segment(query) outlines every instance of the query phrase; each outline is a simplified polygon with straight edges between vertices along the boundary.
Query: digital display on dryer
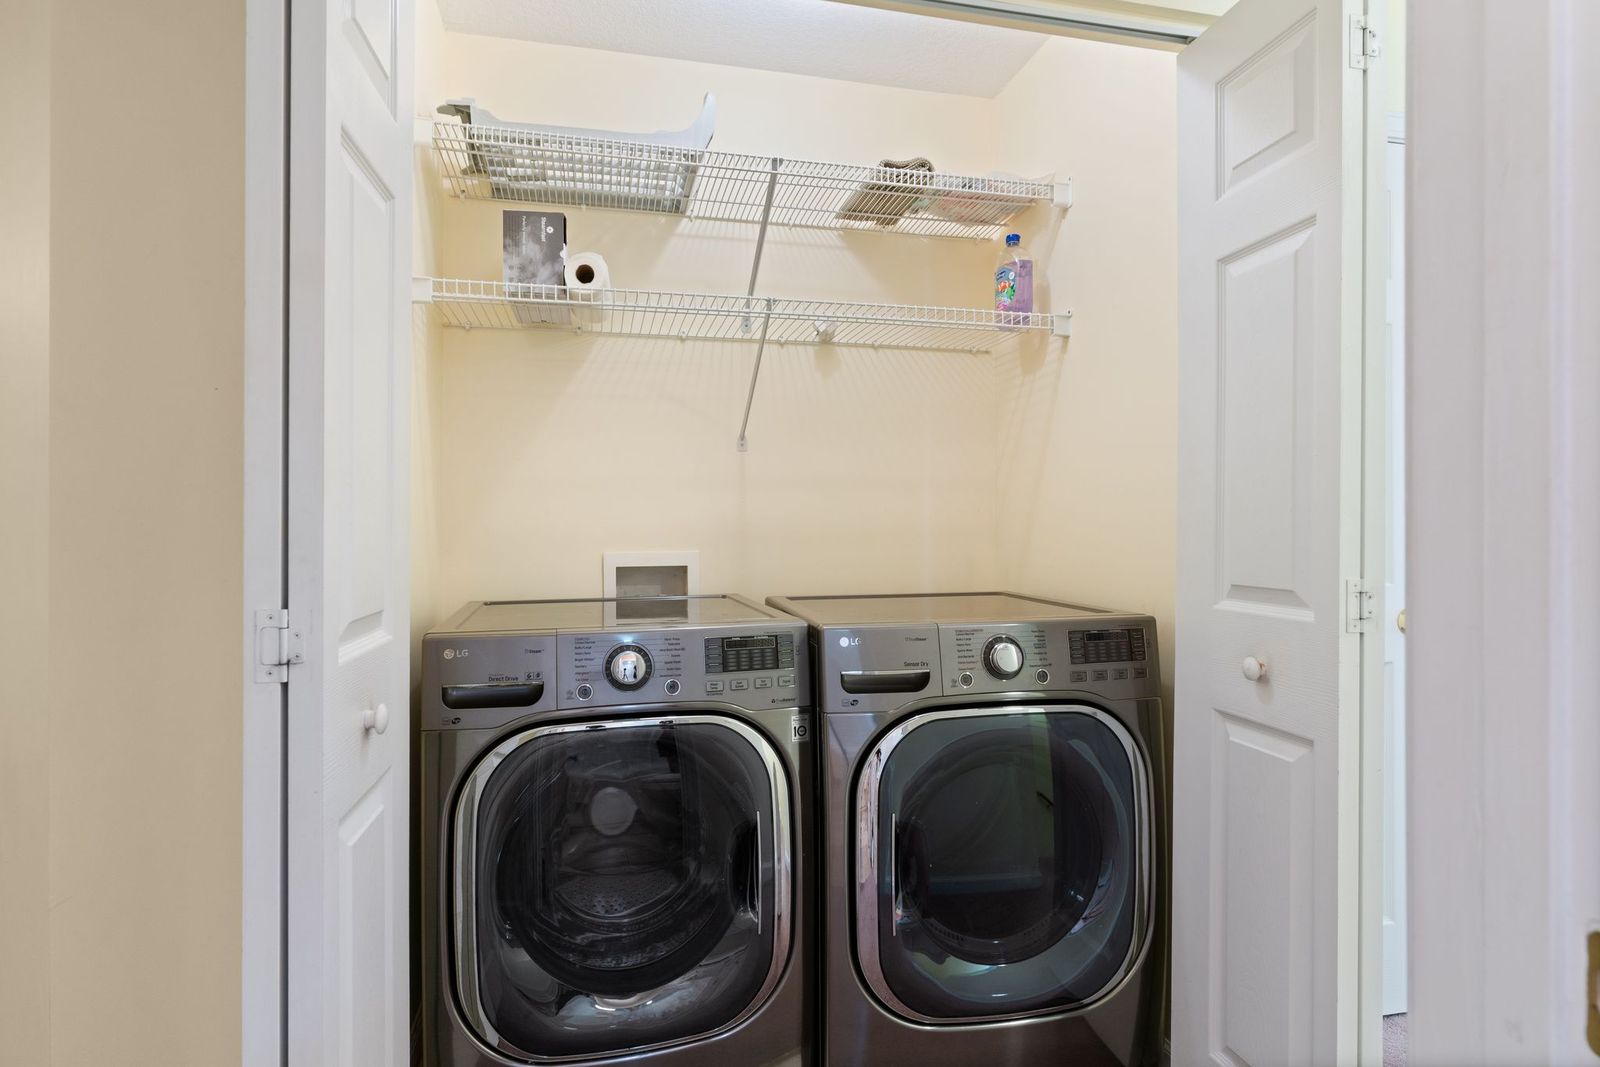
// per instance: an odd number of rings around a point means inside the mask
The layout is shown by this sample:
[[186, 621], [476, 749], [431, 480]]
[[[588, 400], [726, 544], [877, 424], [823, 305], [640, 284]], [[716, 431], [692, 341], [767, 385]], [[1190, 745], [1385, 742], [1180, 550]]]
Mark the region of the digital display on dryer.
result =
[[1070, 637], [1070, 655], [1072, 664], [1090, 664], [1143, 661], [1146, 657], [1145, 635], [1141, 628], [1126, 629], [1073, 631]]

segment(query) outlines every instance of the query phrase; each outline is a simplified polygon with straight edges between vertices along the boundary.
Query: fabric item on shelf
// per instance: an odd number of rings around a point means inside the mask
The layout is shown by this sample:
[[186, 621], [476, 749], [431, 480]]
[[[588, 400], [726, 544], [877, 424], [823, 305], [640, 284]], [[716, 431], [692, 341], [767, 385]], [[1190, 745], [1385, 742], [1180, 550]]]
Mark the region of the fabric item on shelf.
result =
[[929, 159], [920, 157], [906, 160], [881, 160], [880, 169], [908, 172], [905, 178], [892, 181], [868, 182], [852, 195], [836, 216], [842, 221], [871, 222], [881, 226], [892, 226], [911, 210], [925, 210], [930, 200], [924, 192], [908, 191], [907, 186], [928, 186], [935, 168]]

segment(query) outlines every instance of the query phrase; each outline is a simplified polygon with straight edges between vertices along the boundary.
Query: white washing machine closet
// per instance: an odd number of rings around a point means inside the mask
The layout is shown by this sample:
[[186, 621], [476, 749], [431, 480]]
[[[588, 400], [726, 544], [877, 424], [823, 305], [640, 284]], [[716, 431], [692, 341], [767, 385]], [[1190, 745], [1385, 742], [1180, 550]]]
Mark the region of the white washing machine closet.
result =
[[1127, 1067], [1155, 1062], [1164, 973], [1158, 858], [1162, 850], [1163, 737], [1155, 625], [1149, 616], [1105, 611], [1004, 593], [774, 598], [769, 604], [809, 621], [822, 733], [823, 1059], [830, 1065]]
[[815, 1026], [809, 855], [814, 777], [809, 711], [810, 676], [804, 623], [734, 596], [471, 603], [424, 640], [421, 716], [423, 1041], [428, 1066], [463, 1067], [546, 1062], [682, 1067], [709, 1064], [809, 1064]]

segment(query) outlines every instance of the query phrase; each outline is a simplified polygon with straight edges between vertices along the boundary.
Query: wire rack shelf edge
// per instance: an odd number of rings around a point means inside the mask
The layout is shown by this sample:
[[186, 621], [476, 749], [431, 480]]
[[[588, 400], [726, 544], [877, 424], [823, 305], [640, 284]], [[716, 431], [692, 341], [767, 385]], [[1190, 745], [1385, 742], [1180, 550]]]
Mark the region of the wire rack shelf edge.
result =
[[989, 309], [797, 299], [639, 289], [569, 290], [562, 286], [520, 284], [468, 279], [418, 278], [414, 280], [414, 301], [431, 305], [444, 324], [463, 328], [566, 330], [616, 336], [760, 343], [795, 344], [828, 344], [851, 347], [987, 352], [1019, 338], [1068, 335], [1072, 313], [999, 313]]
[[784, 158], [449, 121], [433, 122], [433, 146], [444, 181], [455, 196], [465, 199], [609, 208], [708, 220], [771, 224], [786, 227], [994, 240], [1017, 213], [1041, 203], [1065, 209], [1071, 204], [1071, 180], [985, 176]]

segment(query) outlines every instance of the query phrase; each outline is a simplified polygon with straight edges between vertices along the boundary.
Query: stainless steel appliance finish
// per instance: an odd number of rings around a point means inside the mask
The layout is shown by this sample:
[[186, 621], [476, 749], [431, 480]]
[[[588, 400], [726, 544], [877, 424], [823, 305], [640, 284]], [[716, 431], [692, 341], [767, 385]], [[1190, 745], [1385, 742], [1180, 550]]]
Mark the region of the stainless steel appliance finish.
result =
[[771, 598], [768, 604], [808, 621], [822, 732], [823, 1061], [831, 1065], [916, 1064], [920, 1067], [1054, 1063], [1076, 1067], [1139, 1067], [1156, 1062], [1165, 972], [1163, 889], [1165, 752], [1155, 624], [1153, 618], [1005, 593]]
[[815, 1062], [816, 996], [813, 830], [814, 781], [809, 656], [803, 622], [739, 597], [473, 602], [423, 639], [421, 706], [421, 931], [423, 1062], [428, 1067], [553, 1063], [691, 1067], [713, 1062], [794, 1067]]

